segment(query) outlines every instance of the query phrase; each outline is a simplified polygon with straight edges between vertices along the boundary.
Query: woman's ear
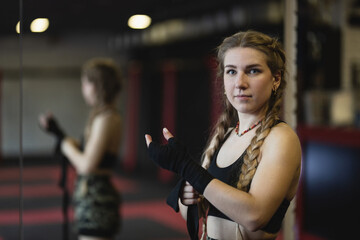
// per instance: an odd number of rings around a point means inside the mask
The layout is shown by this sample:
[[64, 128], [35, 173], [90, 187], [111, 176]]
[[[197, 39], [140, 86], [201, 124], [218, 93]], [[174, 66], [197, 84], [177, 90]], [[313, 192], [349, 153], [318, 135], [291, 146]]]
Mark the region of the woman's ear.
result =
[[274, 76], [273, 74], [273, 89], [275, 92], [278, 88], [281, 82], [281, 75], [279, 71], [278, 74], [277, 72]]

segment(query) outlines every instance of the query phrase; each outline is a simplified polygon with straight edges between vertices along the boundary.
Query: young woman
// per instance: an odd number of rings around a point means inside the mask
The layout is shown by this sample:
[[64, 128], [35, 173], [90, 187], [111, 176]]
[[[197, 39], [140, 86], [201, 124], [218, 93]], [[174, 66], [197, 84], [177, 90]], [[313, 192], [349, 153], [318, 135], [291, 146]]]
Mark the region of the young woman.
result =
[[181, 213], [186, 220], [187, 207], [197, 204], [202, 208], [207, 239], [275, 239], [280, 228], [284, 216], [291, 201], [296, 194], [301, 167], [301, 149], [298, 137], [291, 128], [284, 122], [279, 120], [280, 109], [283, 92], [286, 85], [285, 74], [285, 54], [277, 40], [265, 34], [253, 31], [246, 31], [237, 33], [225, 39], [218, 49], [218, 72], [223, 81], [224, 100], [225, 104], [224, 111], [220, 117], [209, 140], [209, 144], [204, 152], [201, 167], [188, 154], [185, 147], [179, 144], [169, 131], [165, 127], [163, 134], [168, 141], [167, 145], [160, 145], [152, 141], [151, 136], [145, 135], [146, 142], [149, 148], [149, 157], [162, 167], [180, 174], [186, 181], [179, 192], [179, 202]]
[[111, 183], [111, 178], [112, 170], [117, 160], [121, 139], [122, 127], [121, 118], [116, 108], [116, 99], [122, 87], [120, 73], [118, 69], [112, 60], [99, 58], [90, 60], [83, 65], [81, 78], [82, 92], [85, 101], [91, 108], [87, 125], [85, 128], [84, 139], [83, 143], [79, 143], [75, 140], [65, 135], [51, 114], [40, 116], [40, 125], [47, 131], [56, 136], [59, 148], [62, 153], [74, 167], [77, 173], [74, 194], [75, 222], [80, 240], [98, 240], [113, 239], [118, 230], [120, 222], [119, 215], [119, 195]]

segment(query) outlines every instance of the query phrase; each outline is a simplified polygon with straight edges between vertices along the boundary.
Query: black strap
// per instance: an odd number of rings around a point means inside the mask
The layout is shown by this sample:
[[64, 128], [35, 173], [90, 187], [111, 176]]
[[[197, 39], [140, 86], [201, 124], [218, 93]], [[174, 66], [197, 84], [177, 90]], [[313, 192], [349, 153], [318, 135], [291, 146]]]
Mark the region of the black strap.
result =
[[[198, 211], [198, 207], [195, 203], [194, 205], [188, 206], [187, 215], [187, 229], [191, 240], [198, 240], [199, 220]], [[169, 195], [167, 199], [167, 204], [171, 207], [177, 212], [179, 211], [179, 207], [178, 200], [182, 190], [183, 185], [185, 184], [185, 180], [181, 179], [172, 190]]]
[[187, 215], [187, 228], [189, 235], [191, 238], [191, 240], [198, 240], [199, 223], [198, 208], [197, 204], [192, 205], [188, 206]]
[[68, 159], [62, 154], [58, 146], [55, 149], [55, 157], [61, 161], [61, 173], [58, 185], [63, 190], [62, 203], [63, 222], [62, 226], [63, 230], [63, 240], [68, 240], [69, 238], [69, 226], [68, 228], [69, 222], [68, 210], [69, 204], [69, 193], [67, 187], [67, 171], [69, 163]]
[[185, 183], [185, 181], [184, 179], [180, 179], [176, 185], [172, 190], [168, 196], [167, 201], [166, 201], [169, 206], [173, 208], [175, 212], [179, 212], [179, 207], [178, 200], [181, 193], [182, 188]]

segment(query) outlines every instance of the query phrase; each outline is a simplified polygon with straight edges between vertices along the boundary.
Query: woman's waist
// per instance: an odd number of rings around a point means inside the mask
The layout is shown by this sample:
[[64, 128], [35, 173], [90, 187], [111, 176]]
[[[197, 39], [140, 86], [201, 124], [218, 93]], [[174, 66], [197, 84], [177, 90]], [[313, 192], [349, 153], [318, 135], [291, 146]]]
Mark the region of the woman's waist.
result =
[[112, 183], [111, 178], [111, 171], [105, 170], [106, 171], [100, 170], [98, 170], [93, 172], [86, 174], [77, 175], [77, 177], [75, 183], [75, 196], [80, 198], [85, 196], [90, 192], [101, 192], [116, 191]]
[[113, 170], [109, 169], [103, 168], [105, 169], [97, 169], [85, 174], [83, 173], [76, 175], [80, 178], [98, 177], [110, 177], [112, 175], [112, 171]]
[[207, 234], [210, 238], [221, 240], [219, 239], [240, 240], [272, 240], [277, 238], [277, 234], [273, 234], [265, 232], [260, 230], [253, 232], [248, 230], [241, 225], [231, 220], [226, 219], [214, 216], [207, 216]]
[[236, 235], [236, 231], [237, 225], [238, 224], [233, 221], [226, 219], [214, 216], [208, 216], [207, 219], [207, 235], [212, 238], [215, 239], [230, 239], [237, 240]]

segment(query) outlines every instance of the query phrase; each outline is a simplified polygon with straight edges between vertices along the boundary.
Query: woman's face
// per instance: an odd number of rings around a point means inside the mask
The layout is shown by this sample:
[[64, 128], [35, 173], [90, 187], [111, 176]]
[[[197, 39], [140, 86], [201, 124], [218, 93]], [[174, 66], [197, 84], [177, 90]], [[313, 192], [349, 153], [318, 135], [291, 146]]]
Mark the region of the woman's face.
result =
[[263, 111], [271, 95], [272, 90], [274, 86], [278, 87], [280, 83], [280, 77], [274, 77], [271, 72], [271, 71], [266, 62], [266, 55], [260, 51], [252, 48], [235, 47], [230, 49], [225, 53], [224, 60], [224, 87], [227, 98], [234, 108], [240, 113], [259, 115], [264, 114]]
[[95, 106], [97, 99], [96, 91], [94, 83], [90, 82], [87, 77], [88, 76], [82, 76], [81, 78], [82, 88], [82, 92], [85, 102], [90, 106]]

